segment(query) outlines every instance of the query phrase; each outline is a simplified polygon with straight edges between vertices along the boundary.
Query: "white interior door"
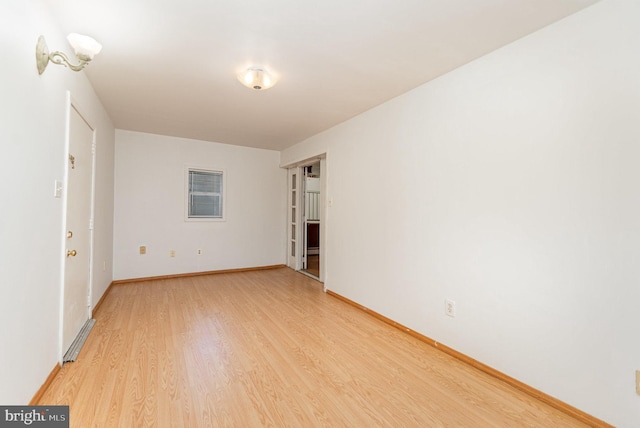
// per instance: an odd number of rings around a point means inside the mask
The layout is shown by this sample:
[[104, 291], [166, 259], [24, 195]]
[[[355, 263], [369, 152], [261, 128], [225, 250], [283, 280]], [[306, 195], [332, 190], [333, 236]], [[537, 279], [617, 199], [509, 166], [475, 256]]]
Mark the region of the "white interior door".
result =
[[65, 250], [66, 255], [64, 267], [64, 282], [62, 316], [62, 348], [63, 354], [68, 349], [90, 315], [89, 299], [90, 281], [91, 246], [91, 228], [93, 177], [93, 130], [72, 105], [70, 109], [69, 122], [69, 146], [66, 193], [66, 226], [67, 230]]
[[288, 248], [288, 266], [296, 270], [300, 270], [299, 259], [299, 251], [301, 239], [299, 238], [301, 231], [299, 219], [300, 212], [298, 211], [299, 207], [300, 194], [299, 190], [301, 181], [299, 169], [298, 167], [289, 169], [288, 173], [289, 177], [288, 218], [289, 229], [288, 230], [288, 239], [289, 243]]

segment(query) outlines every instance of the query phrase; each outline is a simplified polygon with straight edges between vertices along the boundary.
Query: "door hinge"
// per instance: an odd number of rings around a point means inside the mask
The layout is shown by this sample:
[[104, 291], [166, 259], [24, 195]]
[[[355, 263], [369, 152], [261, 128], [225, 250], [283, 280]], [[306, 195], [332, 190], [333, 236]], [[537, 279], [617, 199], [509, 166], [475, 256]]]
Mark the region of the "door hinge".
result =
[[89, 230], [93, 230], [94, 228], [94, 221], [95, 220], [91, 219], [89, 221]]

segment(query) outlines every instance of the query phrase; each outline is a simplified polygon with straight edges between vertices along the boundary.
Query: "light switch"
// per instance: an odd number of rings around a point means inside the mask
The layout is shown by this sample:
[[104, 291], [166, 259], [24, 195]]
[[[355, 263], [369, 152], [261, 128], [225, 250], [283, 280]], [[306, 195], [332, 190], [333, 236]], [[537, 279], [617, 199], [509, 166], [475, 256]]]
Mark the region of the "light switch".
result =
[[55, 180], [54, 183], [54, 197], [57, 198], [61, 198], [62, 196], [62, 190], [63, 186], [61, 181], [59, 180]]

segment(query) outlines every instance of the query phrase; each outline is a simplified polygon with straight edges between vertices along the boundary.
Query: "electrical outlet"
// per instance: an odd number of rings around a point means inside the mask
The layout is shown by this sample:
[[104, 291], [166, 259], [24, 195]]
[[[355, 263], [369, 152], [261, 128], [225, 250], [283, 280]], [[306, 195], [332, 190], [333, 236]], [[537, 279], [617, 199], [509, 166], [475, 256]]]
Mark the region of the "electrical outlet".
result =
[[145, 255], [146, 253], [146, 246], [140, 246], [139, 249], [139, 254], [141, 255]]
[[202, 249], [197, 249], [197, 255], [201, 255], [203, 254]]
[[640, 394], [640, 370], [636, 370], [636, 392], [639, 396]]
[[106, 271], [106, 261], [103, 261], [103, 271]]
[[445, 313], [447, 316], [454, 317], [456, 316], [456, 302], [449, 299], [445, 299]]
[[170, 254], [169, 252], [170, 257], [175, 257], [176, 253], [175, 250], [170, 250]]

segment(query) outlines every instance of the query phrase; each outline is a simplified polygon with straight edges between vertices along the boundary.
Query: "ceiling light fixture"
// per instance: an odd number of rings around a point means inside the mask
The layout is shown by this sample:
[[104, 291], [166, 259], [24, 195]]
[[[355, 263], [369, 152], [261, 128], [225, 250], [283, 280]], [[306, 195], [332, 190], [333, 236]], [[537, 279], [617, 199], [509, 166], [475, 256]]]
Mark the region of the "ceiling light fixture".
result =
[[42, 74], [50, 61], [56, 64], [66, 66], [75, 71], [80, 71], [92, 60], [95, 55], [99, 53], [102, 48], [101, 44], [91, 37], [75, 33], [71, 33], [66, 38], [74, 50], [76, 58], [80, 61], [77, 65], [72, 64], [66, 54], [62, 52], [56, 51], [50, 54], [43, 35], [39, 36], [36, 48], [36, 61], [39, 74]]
[[276, 79], [262, 67], [258, 66], [253, 66], [238, 74], [238, 80], [245, 86], [251, 89], [258, 90], [263, 90], [268, 89], [274, 86], [276, 82]]

